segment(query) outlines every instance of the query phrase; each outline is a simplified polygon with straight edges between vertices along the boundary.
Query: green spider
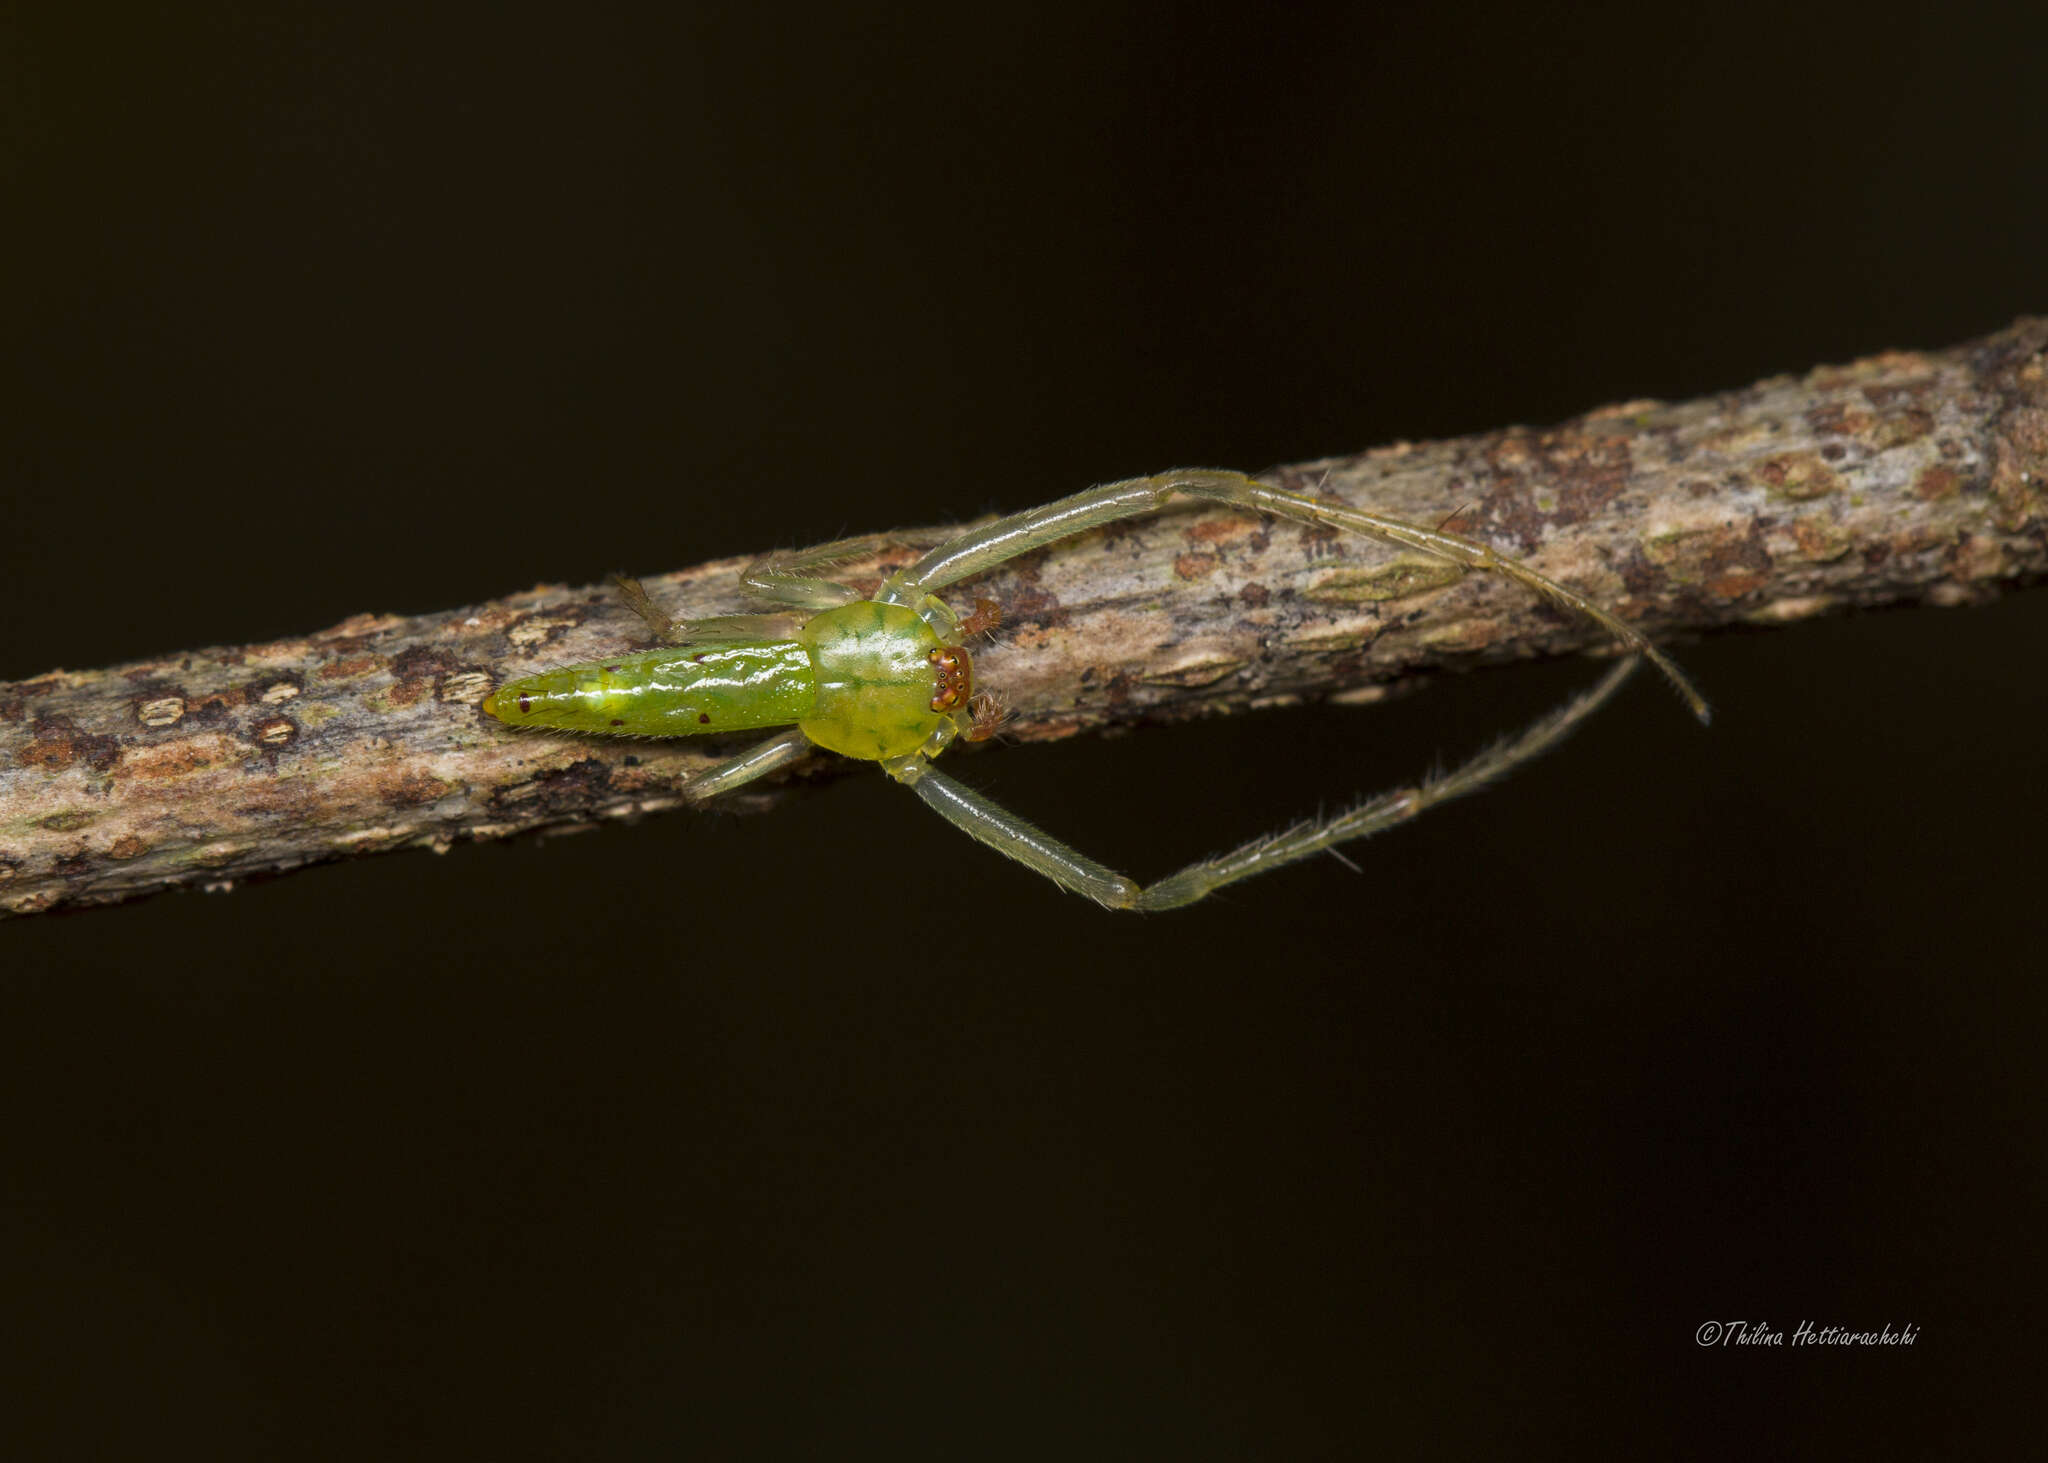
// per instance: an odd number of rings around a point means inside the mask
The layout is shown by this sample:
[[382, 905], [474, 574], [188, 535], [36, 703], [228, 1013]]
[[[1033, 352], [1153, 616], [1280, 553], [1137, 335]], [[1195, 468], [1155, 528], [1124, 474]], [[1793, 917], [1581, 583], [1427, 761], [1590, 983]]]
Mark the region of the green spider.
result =
[[[686, 791], [700, 801], [781, 768], [816, 746], [873, 762], [971, 837], [1110, 909], [1163, 910], [1187, 905], [1224, 886], [1406, 820], [1429, 806], [1475, 789], [1549, 747], [1609, 698], [1644, 657], [1674, 684], [1704, 724], [1708, 706], [1681, 671], [1634, 628], [1569, 589], [1472, 539], [1266, 484], [1236, 472], [1195, 468], [1105, 485], [967, 530], [936, 545], [865, 600], [815, 571], [901, 540], [887, 534], [837, 542], [753, 567], [741, 577], [747, 592], [813, 614], [791, 638], [776, 638], [773, 616], [733, 616], [677, 622], [662, 615], [636, 581], [619, 580], [627, 599], [667, 646], [554, 670], [505, 684], [485, 699], [484, 710], [506, 724], [602, 734], [676, 736], [782, 726], [793, 728], [691, 779]], [[935, 592], [1038, 548], [1115, 521], [1161, 511], [1176, 495], [1351, 531], [1441, 557], [1461, 567], [1499, 573], [1600, 625], [1630, 651], [1590, 691], [1449, 773], [1372, 799], [1343, 814], [1286, 828], [1144, 887], [1066, 846], [929, 765], [957, 738], [978, 739], [994, 730], [992, 702], [974, 691], [971, 657], [959, 641], [993, 626], [995, 609], [985, 601], [964, 621]]]

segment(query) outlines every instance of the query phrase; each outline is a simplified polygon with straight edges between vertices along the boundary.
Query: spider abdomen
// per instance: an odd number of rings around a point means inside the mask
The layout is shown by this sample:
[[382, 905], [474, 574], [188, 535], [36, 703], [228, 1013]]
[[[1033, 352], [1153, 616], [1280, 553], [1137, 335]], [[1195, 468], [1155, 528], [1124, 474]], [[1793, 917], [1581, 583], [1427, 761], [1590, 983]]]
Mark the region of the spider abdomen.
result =
[[638, 652], [552, 670], [510, 682], [494, 691], [484, 702], [484, 711], [508, 724], [604, 734], [670, 736], [706, 734], [787, 725], [811, 714], [817, 691], [810, 652], [800, 642], [788, 641], [695, 644]]

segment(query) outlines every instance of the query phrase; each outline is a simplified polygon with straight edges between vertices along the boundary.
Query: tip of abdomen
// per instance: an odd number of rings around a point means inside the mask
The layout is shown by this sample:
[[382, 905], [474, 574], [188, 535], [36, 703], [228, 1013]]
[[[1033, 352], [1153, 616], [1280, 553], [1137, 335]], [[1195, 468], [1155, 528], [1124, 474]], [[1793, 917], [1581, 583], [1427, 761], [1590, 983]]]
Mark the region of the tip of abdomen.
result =
[[487, 695], [482, 704], [485, 713], [507, 724], [517, 724], [523, 713], [530, 712], [534, 705], [533, 697], [522, 693], [520, 683], [514, 682], [499, 687]]

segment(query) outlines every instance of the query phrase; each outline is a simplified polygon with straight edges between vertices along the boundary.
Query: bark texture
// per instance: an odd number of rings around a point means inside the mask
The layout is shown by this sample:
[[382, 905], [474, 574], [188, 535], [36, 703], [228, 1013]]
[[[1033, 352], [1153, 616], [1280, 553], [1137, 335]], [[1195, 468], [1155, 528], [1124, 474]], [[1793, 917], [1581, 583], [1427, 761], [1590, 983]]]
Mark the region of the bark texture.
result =
[[[678, 783], [748, 739], [662, 742], [512, 733], [481, 713], [481, 699], [500, 680], [646, 643], [639, 621], [608, 589], [546, 586], [491, 603], [416, 617], [358, 616], [314, 635], [0, 684], [0, 912], [20, 914], [233, 881], [326, 859], [620, 819], [679, 805]], [[1571, 585], [1661, 638], [1901, 601], [1953, 604], [1981, 599], [2048, 574], [2048, 319], [2024, 319], [1993, 337], [1936, 353], [1895, 352], [1684, 403], [1624, 402], [1544, 430], [1520, 427], [1279, 468], [1273, 481], [1434, 525], [1445, 520]], [[1221, 511], [1181, 508], [1042, 550], [953, 591], [963, 611], [982, 595], [1001, 606], [1004, 628], [976, 654], [979, 684], [997, 690], [1015, 714], [1007, 732], [1023, 742], [1325, 696], [1367, 700], [1438, 669], [1595, 647], [1600, 633], [1504, 581], [1348, 536]], [[647, 580], [658, 602], [685, 616], [740, 611], [734, 559]], [[841, 576], [866, 591], [914, 554], [904, 549], [847, 568]], [[821, 752], [798, 776], [852, 766]]]

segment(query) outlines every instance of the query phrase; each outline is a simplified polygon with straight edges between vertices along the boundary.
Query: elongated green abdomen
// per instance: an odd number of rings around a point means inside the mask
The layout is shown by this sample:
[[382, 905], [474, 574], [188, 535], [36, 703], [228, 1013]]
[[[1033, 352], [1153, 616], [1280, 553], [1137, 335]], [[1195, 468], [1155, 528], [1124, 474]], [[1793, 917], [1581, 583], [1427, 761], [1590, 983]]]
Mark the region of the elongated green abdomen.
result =
[[686, 645], [636, 653], [552, 670], [501, 686], [484, 701], [485, 712], [510, 725], [623, 735], [679, 736], [788, 725], [809, 716], [816, 697], [816, 680], [809, 652], [797, 641]]

